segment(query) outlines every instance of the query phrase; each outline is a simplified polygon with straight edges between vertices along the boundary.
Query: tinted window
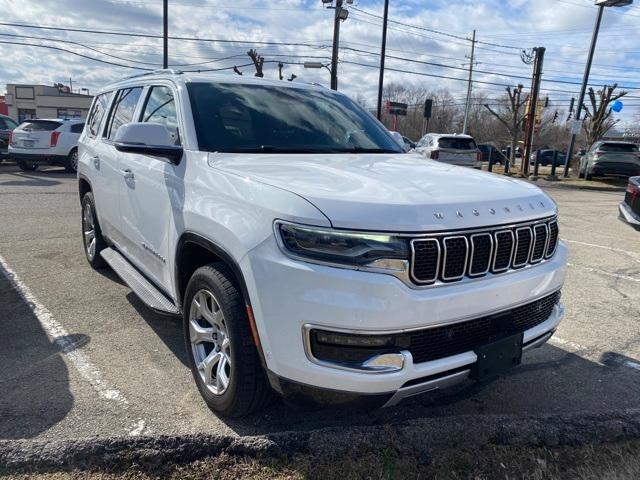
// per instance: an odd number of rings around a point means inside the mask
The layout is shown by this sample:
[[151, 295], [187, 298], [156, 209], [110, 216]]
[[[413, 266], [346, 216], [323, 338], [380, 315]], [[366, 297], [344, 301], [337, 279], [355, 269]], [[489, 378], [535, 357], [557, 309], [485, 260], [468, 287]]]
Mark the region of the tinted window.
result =
[[56, 121], [44, 120], [30, 120], [25, 122], [20, 125], [20, 130], [33, 132], [44, 131], [52, 131], [56, 129], [62, 125], [62, 123]]
[[4, 119], [8, 129], [13, 129], [17, 128], [18, 124], [15, 121], [10, 118], [6, 118]]
[[443, 137], [438, 140], [438, 146], [441, 148], [451, 149], [466, 150], [476, 150], [476, 145], [474, 140], [469, 138], [449, 137]]
[[100, 126], [107, 110], [112, 94], [113, 93], [109, 92], [98, 96], [95, 101], [87, 120], [88, 130], [90, 136], [95, 137], [98, 135]]
[[171, 90], [167, 87], [158, 86], [152, 87], [143, 110], [141, 120], [143, 122], [158, 123], [164, 125], [167, 129], [175, 145], [180, 145], [180, 138], [178, 130], [178, 125], [175, 101]]
[[106, 133], [107, 138], [113, 139], [119, 127], [132, 121], [137, 103], [140, 97], [142, 91], [142, 87], [135, 87], [133, 88], [125, 89], [119, 91], [112, 107], [112, 111], [107, 132]]
[[638, 152], [638, 146], [632, 144], [616, 143], [603, 143], [598, 149], [599, 151], [612, 152]]
[[261, 85], [188, 83], [188, 88], [200, 150], [209, 151], [253, 152], [323, 152], [327, 153], [346, 152], [403, 152], [402, 148], [372, 116], [345, 96], [330, 91]]
[[0, 129], [7, 129], [8, 127], [3, 118], [0, 118]]
[[71, 125], [70, 129], [71, 133], [82, 133], [84, 127], [84, 123], [80, 123], [82, 124], [75, 124]]

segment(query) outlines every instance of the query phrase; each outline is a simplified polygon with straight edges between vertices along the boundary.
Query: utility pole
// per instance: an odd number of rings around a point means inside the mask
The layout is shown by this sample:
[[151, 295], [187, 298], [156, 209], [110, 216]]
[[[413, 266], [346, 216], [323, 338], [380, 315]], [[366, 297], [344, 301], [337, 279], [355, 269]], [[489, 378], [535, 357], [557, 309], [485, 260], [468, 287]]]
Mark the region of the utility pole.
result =
[[168, 69], [168, 0], [163, 0], [163, 69]]
[[474, 28], [471, 42], [472, 42], [470, 61], [468, 82], [467, 95], [464, 114], [463, 130], [462, 134], [466, 134], [467, 130], [468, 118], [470, 107], [471, 96], [472, 90], [472, 76], [473, 72], [474, 60], [476, 31]]
[[540, 90], [540, 86], [545, 47], [537, 47], [533, 49], [535, 54], [533, 70], [532, 85], [530, 93], [526, 124], [526, 128], [524, 140], [524, 149], [521, 164], [521, 174], [528, 177], [529, 169], [529, 160], [533, 143], [537, 103]]
[[386, 52], [387, 30], [388, 20], [389, 0], [385, 0], [383, 19], [383, 28], [382, 37], [381, 52], [380, 67], [379, 82], [378, 91], [377, 112], [377, 116], [378, 120], [381, 120], [382, 112], [382, 102], [383, 90], [384, 78], [385, 60]]
[[[575, 119], [576, 124], [579, 122], [589, 77], [593, 58], [596, 46], [599, 31], [604, 9], [604, 5], [602, 3], [598, 8], [598, 12], [591, 42], [588, 58], [583, 77], [583, 80], [576, 110]], [[568, 148], [563, 171], [563, 177], [568, 177], [568, 171], [574, 149], [577, 134], [573, 128]]]
[[336, 0], [336, 5], [334, 13], [334, 20], [333, 43], [332, 49], [331, 72], [331, 90], [337, 90], [338, 88], [337, 70], [339, 49], [340, 25], [342, 19], [341, 15], [343, 3], [343, 0]]

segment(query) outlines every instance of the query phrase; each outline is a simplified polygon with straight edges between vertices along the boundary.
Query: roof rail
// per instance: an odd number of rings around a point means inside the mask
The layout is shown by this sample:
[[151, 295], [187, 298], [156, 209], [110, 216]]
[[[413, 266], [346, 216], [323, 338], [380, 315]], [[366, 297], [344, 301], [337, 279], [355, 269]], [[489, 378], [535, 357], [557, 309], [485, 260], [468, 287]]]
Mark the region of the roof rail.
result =
[[180, 70], [172, 69], [157, 69], [159, 70], [148, 71], [123, 78], [122, 80], [126, 80], [145, 76], [158, 74], [163, 73], [168, 73], [176, 75], [183, 74], [184, 72]]

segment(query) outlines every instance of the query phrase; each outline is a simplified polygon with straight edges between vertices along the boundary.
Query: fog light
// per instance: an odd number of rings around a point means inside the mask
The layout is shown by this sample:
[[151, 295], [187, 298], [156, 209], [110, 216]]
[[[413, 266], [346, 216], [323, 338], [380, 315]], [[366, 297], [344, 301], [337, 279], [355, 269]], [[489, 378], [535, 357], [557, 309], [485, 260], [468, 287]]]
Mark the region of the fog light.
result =
[[404, 365], [404, 356], [400, 353], [388, 353], [384, 354], [378, 355], [369, 359], [362, 364], [363, 367], [373, 370], [390, 371], [401, 370]]
[[352, 335], [332, 332], [320, 331], [316, 331], [315, 333], [317, 341], [320, 343], [331, 345], [353, 347], [390, 347], [395, 346], [395, 340], [394, 336], [388, 335], [377, 335], [373, 336], [369, 335]]

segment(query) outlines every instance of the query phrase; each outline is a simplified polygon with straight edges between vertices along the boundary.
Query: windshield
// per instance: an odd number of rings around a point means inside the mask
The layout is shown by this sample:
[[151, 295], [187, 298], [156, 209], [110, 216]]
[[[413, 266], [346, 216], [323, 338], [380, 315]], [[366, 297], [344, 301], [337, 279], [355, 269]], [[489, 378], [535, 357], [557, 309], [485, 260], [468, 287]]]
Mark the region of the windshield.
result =
[[189, 83], [188, 88], [199, 146], [200, 150], [214, 152], [238, 152], [329, 153], [403, 153], [402, 149], [374, 118], [346, 96], [329, 91], [262, 85], [232, 84]]
[[615, 143], [603, 143], [598, 149], [599, 151], [610, 152], [638, 152], [638, 148], [635, 144]]
[[465, 150], [476, 150], [476, 145], [474, 140], [470, 138], [450, 137], [443, 137], [439, 139], [438, 144], [440, 148], [450, 149]]

